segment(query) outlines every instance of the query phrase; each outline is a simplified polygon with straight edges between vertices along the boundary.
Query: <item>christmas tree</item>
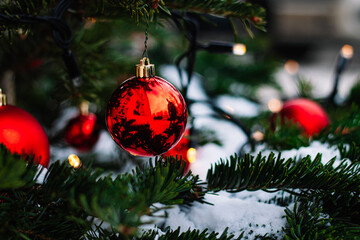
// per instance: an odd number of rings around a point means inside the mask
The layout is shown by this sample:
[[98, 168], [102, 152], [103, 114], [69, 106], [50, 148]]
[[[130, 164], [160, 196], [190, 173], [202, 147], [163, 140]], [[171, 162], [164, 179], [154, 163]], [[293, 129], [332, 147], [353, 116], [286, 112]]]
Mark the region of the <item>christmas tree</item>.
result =
[[274, 75], [280, 64], [270, 50], [266, 30], [266, 10], [255, 3], [234, 0], [184, 1], [137, 0], [133, 1], [109, 0], [98, 1], [46, 0], [2, 1], [0, 5], [1, 36], [0, 123], [0, 199], [1, 239], [243, 239], [360, 239], [360, 193], [359, 163], [360, 143], [359, 86], [355, 84], [347, 98], [339, 101], [338, 88], [340, 78], [353, 54], [352, 46], [342, 48], [336, 65], [334, 87], [327, 97], [314, 97], [307, 79], [296, 75], [298, 64], [290, 60], [284, 66], [298, 85], [299, 95], [269, 100], [269, 107], [263, 110], [257, 92], [265, 83], [281, 91]]

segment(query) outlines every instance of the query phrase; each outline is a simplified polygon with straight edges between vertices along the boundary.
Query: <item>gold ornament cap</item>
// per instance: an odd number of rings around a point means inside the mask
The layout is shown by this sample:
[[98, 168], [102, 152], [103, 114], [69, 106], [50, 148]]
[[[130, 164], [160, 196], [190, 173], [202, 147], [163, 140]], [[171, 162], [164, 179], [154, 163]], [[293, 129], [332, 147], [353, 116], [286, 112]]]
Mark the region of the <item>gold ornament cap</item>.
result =
[[3, 106], [7, 104], [6, 99], [6, 95], [2, 93], [2, 89], [0, 87], [0, 106]]
[[155, 68], [154, 64], [150, 64], [150, 60], [146, 57], [145, 57], [140, 60], [140, 64], [137, 64], [136, 67], [136, 77], [140, 78], [149, 77], [154, 77], [155, 75]]
[[79, 111], [81, 115], [88, 115], [89, 113], [89, 107], [90, 103], [87, 101], [82, 101], [79, 105]]

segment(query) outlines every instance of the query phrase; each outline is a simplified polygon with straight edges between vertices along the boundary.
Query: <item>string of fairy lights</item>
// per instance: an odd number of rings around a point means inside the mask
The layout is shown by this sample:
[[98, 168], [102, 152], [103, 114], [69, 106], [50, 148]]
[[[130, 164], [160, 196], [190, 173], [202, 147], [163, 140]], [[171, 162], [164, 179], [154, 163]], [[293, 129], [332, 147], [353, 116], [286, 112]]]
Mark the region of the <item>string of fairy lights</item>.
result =
[[[263, 140], [263, 133], [259, 131], [252, 132], [243, 122], [233, 115], [215, 104], [213, 100], [200, 101], [189, 98], [188, 94], [188, 90], [193, 77], [194, 69], [196, 61], [196, 55], [198, 51], [206, 51], [219, 54], [228, 53], [241, 56], [246, 54], [246, 47], [243, 43], [216, 42], [200, 43], [198, 40], [198, 34], [199, 28], [194, 18], [187, 14], [183, 15], [175, 11], [171, 13], [171, 17], [177, 27], [181, 31], [185, 30], [185, 35], [189, 43], [187, 50], [175, 60], [175, 64], [178, 70], [183, 96], [188, 107], [189, 116], [192, 116], [190, 108], [192, 104], [200, 102], [209, 105], [214, 112], [224, 119], [229, 121], [241, 129], [245, 134], [247, 138], [246, 142], [239, 150], [240, 155], [244, 146], [250, 144], [253, 148], [255, 141]], [[72, 0], [62, 0], [56, 7], [53, 16], [42, 16], [22, 15], [0, 14], [0, 22], [5, 25], [12, 25], [19, 26], [25, 24], [49, 24], [52, 29], [53, 39], [58, 46], [63, 49], [63, 59], [69, 75], [75, 86], [81, 85], [81, 74], [75, 57], [70, 48], [73, 37], [72, 31], [68, 24], [62, 18], [64, 14], [74, 1]], [[341, 76], [353, 55], [353, 48], [349, 45], [344, 45], [341, 49], [335, 69], [334, 84], [331, 93], [325, 100], [330, 103], [334, 104]], [[190, 124], [190, 142], [187, 154], [189, 159], [193, 162], [196, 158], [196, 146], [197, 144], [192, 136], [197, 133], [194, 124]], [[285, 63], [284, 68], [289, 75], [296, 77], [300, 65], [295, 60], [290, 60]], [[282, 105], [282, 100], [278, 99], [271, 99], [268, 103], [268, 107], [271, 112], [280, 112]], [[75, 168], [81, 167], [81, 162], [78, 156], [71, 154], [68, 158], [69, 164]], [[185, 60], [186, 79], [183, 76], [181, 67]]]

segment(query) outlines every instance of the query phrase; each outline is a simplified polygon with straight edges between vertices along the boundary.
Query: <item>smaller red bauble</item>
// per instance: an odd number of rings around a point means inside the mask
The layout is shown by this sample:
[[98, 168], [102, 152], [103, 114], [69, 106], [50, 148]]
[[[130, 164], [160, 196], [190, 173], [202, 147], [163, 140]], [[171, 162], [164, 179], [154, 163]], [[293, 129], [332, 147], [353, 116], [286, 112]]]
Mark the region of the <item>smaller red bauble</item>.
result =
[[154, 75], [154, 65], [149, 63], [148, 58], [143, 58], [137, 66], [137, 76], [129, 79], [124, 82], [115, 90], [110, 99], [107, 106], [106, 119], [107, 128], [113, 139], [117, 144], [125, 150], [134, 155], [146, 157], [160, 155], [171, 149], [180, 139], [184, 133], [187, 121], [187, 111], [185, 102], [181, 94], [175, 87], [165, 80]]
[[182, 160], [186, 162], [186, 165], [185, 172], [187, 172], [190, 166], [190, 163], [188, 157], [188, 151], [190, 147], [189, 132], [189, 131], [187, 128], [183, 136], [177, 144], [170, 150], [164, 154], [163, 155], [164, 157], [168, 157], [172, 156], [174, 157], [178, 156], [178, 160], [181, 157]]
[[318, 133], [323, 129], [329, 124], [329, 119], [326, 113], [322, 107], [317, 103], [311, 100], [302, 98], [294, 99], [288, 101], [284, 103], [280, 112], [280, 117], [292, 120], [300, 125], [308, 136], [311, 136]]
[[31, 115], [27, 112], [15, 106], [9, 105], [0, 106], [0, 143], [4, 144], [12, 153], [31, 155], [34, 155], [35, 157], [34, 161], [40, 164], [45, 167], [48, 167], [50, 159], [50, 149], [48, 139], [46, 134], [44, 130], [37, 120]]
[[86, 114], [80, 114], [74, 118], [70, 119], [65, 128], [65, 141], [70, 145], [80, 151], [87, 151], [91, 149], [97, 142], [99, 138], [100, 128], [99, 124], [97, 121], [96, 115], [92, 113], [88, 113]]

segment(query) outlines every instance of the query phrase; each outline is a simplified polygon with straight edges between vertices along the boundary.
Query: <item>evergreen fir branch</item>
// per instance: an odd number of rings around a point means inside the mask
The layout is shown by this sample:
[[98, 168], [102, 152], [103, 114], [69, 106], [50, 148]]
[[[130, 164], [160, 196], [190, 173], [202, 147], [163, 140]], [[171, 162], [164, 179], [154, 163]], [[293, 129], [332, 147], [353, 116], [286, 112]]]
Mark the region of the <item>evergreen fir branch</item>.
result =
[[[215, 0], [207, 1], [174, 1], [170, 0], [166, 1], [154, 0], [119, 0], [87, 1], [78, 1], [77, 5], [72, 7], [73, 11], [85, 17], [107, 17], [118, 18], [131, 17], [137, 22], [141, 21], [148, 22], [152, 20], [160, 11], [169, 16], [170, 12], [168, 9], [184, 10], [193, 12], [213, 14], [228, 17], [234, 17], [242, 19], [246, 24], [251, 23], [258, 28], [264, 30], [265, 20], [265, 10], [259, 6], [253, 5], [250, 3], [235, 1], [236, 0], [228, 1]], [[8, 1], [0, 4], [0, 12], [10, 15], [15, 14], [40, 15], [43, 13], [49, 14], [54, 8], [58, 1], [52, 0], [31, 0], [27, 1]]]
[[343, 117], [332, 122], [330, 126], [319, 134], [315, 139], [317, 139], [323, 142], [327, 142], [331, 144], [346, 144], [350, 145], [354, 143], [358, 144], [360, 141], [360, 113], [359, 108], [354, 104], [349, 111], [349, 109], [343, 109], [347, 112], [340, 113], [336, 112], [336, 116], [343, 116]]
[[358, 162], [360, 157], [360, 146], [359, 146], [354, 142], [353, 141], [350, 145], [341, 143], [337, 145], [340, 153], [340, 158], [343, 159], [349, 159], [354, 162]]
[[133, 172], [120, 175], [115, 178], [110, 175], [103, 177], [103, 171], [84, 168], [73, 169], [66, 163], [55, 162], [50, 167], [41, 186], [35, 186], [10, 191], [4, 199], [4, 203], [0, 204], [0, 221], [2, 225], [0, 236], [8, 238], [23, 236], [33, 239], [52, 239], [60, 235], [65, 237], [62, 239], [79, 238], [90, 230], [95, 218], [99, 219], [110, 224], [114, 231], [124, 237], [136, 234], [137, 227], [143, 223], [141, 216], [153, 214], [160, 209], [151, 206], [156, 203], [161, 203], [166, 205], [178, 204], [183, 201], [178, 195], [184, 192], [195, 192], [190, 189], [198, 187], [198, 178], [189, 173], [184, 176], [184, 166], [181, 161], [156, 159], [154, 164], [150, 163], [142, 168], [136, 168]]
[[0, 190], [15, 189], [26, 186], [30, 186], [34, 183], [34, 179], [37, 168], [33, 163], [34, 159], [34, 156], [22, 156], [17, 154], [13, 154], [7, 149], [5, 145], [0, 144], [0, 166], [1, 164], [0, 173]]
[[266, 158], [259, 153], [256, 158], [248, 154], [243, 157], [231, 156], [229, 160], [222, 160], [210, 168], [207, 174], [208, 189], [213, 191], [226, 190], [232, 192], [237, 192], [245, 190], [265, 190], [269, 189], [282, 190], [288, 190], [295, 189], [317, 191], [339, 191], [360, 192], [360, 179], [358, 178], [359, 168], [358, 163], [348, 164], [344, 162], [333, 168], [335, 158], [331, 160], [324, 166], [321, 162], [321, 156], [319, 153], [312, 161], [309, 155], [297, 161], [291, 158], [287, 160], [283, 159], [280, 153], [277, 157], [272, 153]]
[[298, 125], [300, 124], [295, 123], [291, 120], [287, 119], [283, 119], [278, 115], [273, 115], [267, 118], [268, 123], [270, 117], [270, 123], [265, 124], [266, 128], [263, 141], [272, 149], [280, 151], [283, 150], [296, 148], [295, 149], [301, 148], [299, 147], [309, 146], [310, 142], [310, 138], [303, 133], [303, 129]]
[[68, 172], [73, 170], [57, 163], [53, 164], [54, 167], [49, 169], [49, 174], [45, 180], [43, 187], [46, 192], [56, 188], [56, 192], [57, 198], [66, 199], [71, 203], [74, 208], [80, 206], [88, 214], [103, 220], [113, 226], [118, 232], [135, 234], [137, 226], [141, 225], [141, 216], [146, 215], [150, 215], [155, 211], [160, 210], [151, 208], [152, 204], [159, 203], [169, 205], [182, 203], [182, 199], [178, 198], [178, 195], [183, 192], [189, 191], [197, 186], [198, 178], [189, 174], [183, 176], [184, 167], [180, 161], [163, 161], [163, 159], [157, 159], [154, 165], [151, 163], [143, 168], [137, 168], [131, 173], [120, 175], [115, 178], [108, 176], [99, 178], [101, 172], [97, 171], [93, 172], [88, 170], [75, 171], [71, 174]]
[[179, 227], [178, 229], [174, 230], [168, 230], [164, 233], [158, 233], [160, 232], [154, 230], [145, 233], [140, 237], [135, 239], [138, 240], [151, 240], [155, 239], [162, 240], [239, 240], [243, 238], [244, 233], [240, 234], [241, 235], [236, 238], [233, 234], [228, 234], [228, 228], [225, 229], [223, 233], [219, 236], [219, 233], [214, 232], [210, 232], [206, 229], [202, 231], [198, 230], [190, 230], [190, 229], [185, 232], [181, 232]]
[[318, 202], [306, 202], [301, 204], [295, 203], [293, 210], [286, 209], [287, 226], [283, 229], [286, 234], [283, 238], [287, 240], [294, 239], [360, 239], [359, 235], [360, 231], [360, 226], [355, 227], [339, 222], [334, 221], [332, 218], [322, 212], [322, 208], [320, 207]]
[[206, 1], [206, 2], [199, 0], [192, 1], [180, 0], [167, 0], [166, 3], [169, 9], [179, 9], [192, 12], [201, 13], [211, 14], [228, 17], [233, 17], [238, 18], [244, 21], [244, 25], [248, 28], [250, 23], [261, 30], [265, 31], [264, 25], [266, 24], [265, 19], [265, 11], [262, 7], [243, 1], [232, 0], [228, 1], [214, 0]]
[[316, 196], [321, 198], [322, 202], [322, 206], [325, 212], [330, 215], [333, 219], [341, 222], [350, 224], [360, 226], [360, 197], [359, 193], [347, 192], [330, 192], [320, 196]]

